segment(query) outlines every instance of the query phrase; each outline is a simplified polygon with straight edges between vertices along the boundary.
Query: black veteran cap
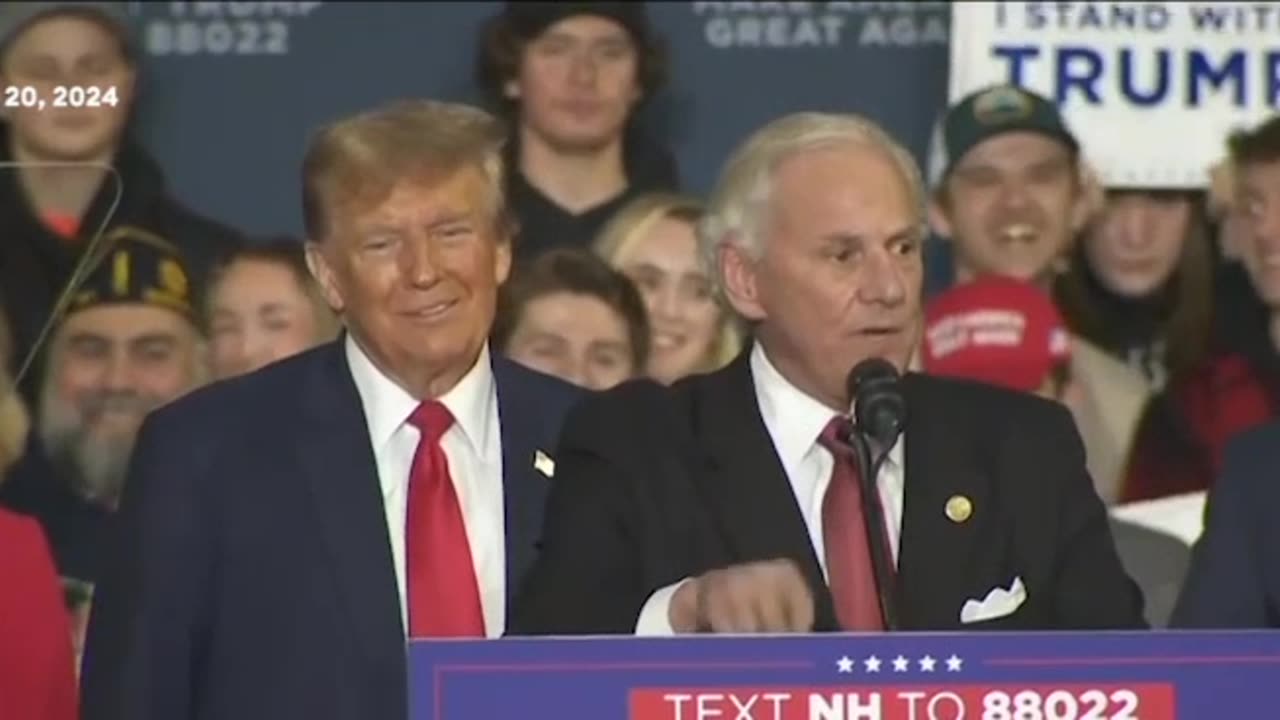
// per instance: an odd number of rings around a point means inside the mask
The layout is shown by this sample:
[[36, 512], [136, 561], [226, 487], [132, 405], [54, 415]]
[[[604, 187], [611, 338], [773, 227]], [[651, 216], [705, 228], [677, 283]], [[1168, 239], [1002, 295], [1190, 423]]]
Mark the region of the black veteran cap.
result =
[[68, 314], [93, 307], [111, 304], [143, 304], [166, 308], [179, 313], [193, 322], [198, 322], [191, 292], [190, 276], [179, 251], [170, 243], [154, 233], [138, 227], [125, 225], [111, 229], [103, 238], [105, 253], [81, 286], [72, 296], [67, 309]]
[[996, 85], [979, 90], [967, 96], [948, 109], [935, 131], [930, 161], [930, 181], [935, 186], [941, 183], [965, 154], [984, 141], [1001, 134], [1016, 131], [1026, 131], [1040, 133], [1064, 143], [1074, 152], [1079, 150], [1078, 141], [1066, 125], [1056, 105], [1041, 95], [1013, 85]]

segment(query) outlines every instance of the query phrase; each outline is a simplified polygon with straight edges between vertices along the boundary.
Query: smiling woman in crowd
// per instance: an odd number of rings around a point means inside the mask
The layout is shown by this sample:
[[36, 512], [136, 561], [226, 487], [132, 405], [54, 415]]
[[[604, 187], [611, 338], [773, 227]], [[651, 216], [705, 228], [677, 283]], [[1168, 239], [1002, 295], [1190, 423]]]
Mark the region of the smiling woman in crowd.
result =
[[712, 371], [721, 367], [739, 352], [742, 342], [739, 331], [719, 299], [698, 249], [696, 226], [704, 211], [699, 200], [678, 194], [656, 193], [640, 197], [626, 206], [602, 230], [595, 244], [595, 251], [614, 267], [625, 273], [638, 287], [648, 311], [651, 336], [651, 349], [647, 374], [660, 382], [668, 384], [689, 375]]
[[215, 378], [220, 379], [249, 372], [332, 339], [338, 331], [338, 321], [323, 300], [307, 267], [302, 242], [289, 238], [277, 238], [238, 249], [225, 258], [214, 270], [209, 297], [210, 363]]

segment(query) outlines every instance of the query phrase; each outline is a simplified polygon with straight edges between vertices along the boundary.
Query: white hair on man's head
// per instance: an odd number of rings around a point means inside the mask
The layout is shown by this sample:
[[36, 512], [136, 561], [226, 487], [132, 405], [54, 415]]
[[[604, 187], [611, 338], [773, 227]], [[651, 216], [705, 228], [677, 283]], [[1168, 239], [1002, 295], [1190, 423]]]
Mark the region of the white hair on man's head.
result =
[[808, 151], [850, 145], [875, 148], [885, 153], [901, 173], [910, 193], [913, 206], [924, 223], [925, 193], [921, 172], [913, 156], [874, 122], [860, 115], [811, 112], [789, 114], [774, 121], [755, 132], [730, 156], [709, 199], [706, 213], [698, 226], [699, 249], [716, 282], [720, 284], [718, 256], [720, 248], [726, 243], [733, 243], [757, 259], [763, 253], [764, 233], [776, 169], [785, 160]]

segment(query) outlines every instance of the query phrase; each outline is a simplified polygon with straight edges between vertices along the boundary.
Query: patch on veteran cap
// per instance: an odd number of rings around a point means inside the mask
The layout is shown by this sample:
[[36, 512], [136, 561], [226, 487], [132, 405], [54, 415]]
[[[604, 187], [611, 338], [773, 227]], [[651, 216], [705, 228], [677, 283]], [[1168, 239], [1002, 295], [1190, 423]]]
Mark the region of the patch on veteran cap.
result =
[[67, 309], [68, 314], [93, 307], [111, 304], [144, 304], [162, 307], [178, 312], [195, 321], [196, 315], [191, 293], [190, 276], [180, 253], [175, 246], [153, 232], [134, 226], [126, 225], [111, 229], [103, 238], [105, 250], [95, 267], [72, 298]]
[[1034, 111], [1033, 101], [1024, 91], [1012, 86], [1002, 86], [989, 89], [973, 99], [972, 106], [972, 115], [977, 122], [984, 125], [998, 125], [1027, 119]]

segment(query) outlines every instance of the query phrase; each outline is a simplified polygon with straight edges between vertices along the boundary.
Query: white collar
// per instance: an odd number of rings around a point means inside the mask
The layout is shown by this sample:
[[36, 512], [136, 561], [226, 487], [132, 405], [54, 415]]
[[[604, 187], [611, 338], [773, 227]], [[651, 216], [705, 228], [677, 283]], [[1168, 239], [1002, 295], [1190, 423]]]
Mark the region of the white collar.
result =
[[[763, 418], [774, 441], [777, 452], [785, 470], [790, 475], [806, 455], [817, 446], [817, 440], [831, 419], [841, 414], [802, 391], [785, 378], [769, 359], [761, 344], [756, 342], [749, 358], [753, 382]], [[903, 437], [901, 433], [883, 463], [888, 466], [902, 467]]]
[[[379, 451], [405, 423], [421, 402], [378, 368], [351, 334], [347, 333], [345, 348], [347, 358], [364, 410], [375, 452]], [[451, 389], [438, 399], [453, 415], [458, 425], [476, 453], [482, 455], [489, 442], [491, 398], [495, 389], [489, 348], [486, 342], [471, 369]]]

